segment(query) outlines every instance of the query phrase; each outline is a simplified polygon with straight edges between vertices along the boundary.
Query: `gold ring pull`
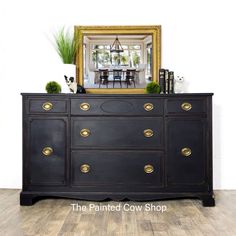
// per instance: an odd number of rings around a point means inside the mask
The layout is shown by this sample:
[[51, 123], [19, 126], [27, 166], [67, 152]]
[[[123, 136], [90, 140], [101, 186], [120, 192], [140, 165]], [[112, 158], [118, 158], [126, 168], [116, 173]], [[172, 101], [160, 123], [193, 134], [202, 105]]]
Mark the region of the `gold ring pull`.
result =
[[53, 153], [53, 149], [50, 147], [45, 147], [45, 149], [44, 147], [42, 151], [43, 155], [48, 156], [49, 156]]
[[80, 166], [80, 171], [83, 173], [88, 173], [90, 170], [90, 166], [88, 164], [84, 164]]
[[88, 103], [81, 103], [80, 105], [80, 109], [84, 111], [88, 111], [90, 108], [90, 104]]
[[145, 129], [143, 132], [145, 137], [147, 137], [148, 138], [153, 136], [153, 130], [149, 129]]
[[191, 149], [186, 147], [181, 149], [181, 154], [186, 157], [189, 157], [192, 153]]
[[189, 103], [187, 102], [183, 102], [185, 103], [182, 103], [181, 107], [184, 111], [188, 111], [192, 109], [192, 105]]
[[42, 107], [45, 111], [49, 111], [50, 110], [53, 108], [53, 104], [50, 102], [46, 102], [44, 103], [43, 103]]
[[144, 105], [144, 109], [147, 111], [149, 111], [153, 110], [154, 107], [152, 103], [145, 103]]
[[89, 129], [83, 129], [80, 131], [80, 135], [83, 137], [88, 137], [91, 133]]
[[149, 165], [145, 165], [144, 168], [145, 173], [149, 174], [153, 172], [154, 171], [154, 167], [152, 165], [148, 164]]

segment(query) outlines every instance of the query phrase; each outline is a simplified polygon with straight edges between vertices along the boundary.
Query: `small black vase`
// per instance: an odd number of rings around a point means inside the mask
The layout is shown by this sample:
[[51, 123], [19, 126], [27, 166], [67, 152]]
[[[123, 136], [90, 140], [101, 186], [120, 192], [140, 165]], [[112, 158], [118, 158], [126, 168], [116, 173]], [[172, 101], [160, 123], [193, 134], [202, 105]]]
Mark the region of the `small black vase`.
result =
[[86, 93], [86, 91], [84, 87], [80, 85], [77, 85], [77, 93], [82, 94]]

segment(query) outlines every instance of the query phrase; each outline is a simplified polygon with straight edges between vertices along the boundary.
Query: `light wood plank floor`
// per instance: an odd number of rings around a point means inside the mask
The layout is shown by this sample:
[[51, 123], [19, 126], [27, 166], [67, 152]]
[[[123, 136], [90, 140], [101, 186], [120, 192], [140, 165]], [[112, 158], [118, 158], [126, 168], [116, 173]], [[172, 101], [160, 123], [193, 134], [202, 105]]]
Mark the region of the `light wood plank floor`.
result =
[[[209, 236], [236, 236], [236, 191], [215, 191], [216, 203], [216, 207], [204, 208], [199, 200], [177, 200], [152, 202], [154, 206], [167, 206], [166, 211], [162, 213], [157, 211], [149, 211], [145, 206], [146, 202], [139, 203], [131, 202], [104, 202], [100, 203], [85, 201], [81, 201], [66, 199], [53, 199], [41, 200], [34, 205], [29, 207], [19, 205], [19, 196], [20, 190], [12, 190], [0, 189], [0, 236], [6, 236], [14, 235], [18, 236], [41, 235], [90, 236], [139, 236], [167, 235], [180, 236], [200, 236], [204, 235]], [[116, 205], [121, 204], [121, 211], [97, 211], [88, 209], [92, 203], [98, 206]], [[142, 206], [142, 211], [126, 211], [122, 208], [127, 203], [131, 206]], [[71, 204], [78, 204], [85, 207], [86, 211], [73, 211]]]

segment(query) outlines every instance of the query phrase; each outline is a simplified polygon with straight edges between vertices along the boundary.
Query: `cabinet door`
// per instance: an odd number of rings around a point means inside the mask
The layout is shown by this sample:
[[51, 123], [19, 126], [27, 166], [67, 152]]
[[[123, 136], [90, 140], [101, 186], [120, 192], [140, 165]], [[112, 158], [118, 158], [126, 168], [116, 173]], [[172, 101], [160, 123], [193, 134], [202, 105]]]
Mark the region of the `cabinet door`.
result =
[[167, 128], [167, 135], [166, 139], [167, 145], [167, 177], [168, 185], [183, 185], [192, 185], [197, 186], [205, 184], [206, 172], [206, 149], [205, 145], [206, 139], [206, 122], [202, 119], [188, 119], [184, 118], [179, 119], [171, 118], [166, 122]]
[[30, 165], [29, 172], [29, 179], [30, 184], [43, 185], [60, 185], [64, 184], [65, 180], [65, 170], [66, 148], [66, 119], [62, 118], [55, 119], [53, 118], [46, 118], [42, 119], [38, 118], [31, 118], [29, 124], [30, 124], [29, 141], [30, 139], [29, 152], [29, 161]]

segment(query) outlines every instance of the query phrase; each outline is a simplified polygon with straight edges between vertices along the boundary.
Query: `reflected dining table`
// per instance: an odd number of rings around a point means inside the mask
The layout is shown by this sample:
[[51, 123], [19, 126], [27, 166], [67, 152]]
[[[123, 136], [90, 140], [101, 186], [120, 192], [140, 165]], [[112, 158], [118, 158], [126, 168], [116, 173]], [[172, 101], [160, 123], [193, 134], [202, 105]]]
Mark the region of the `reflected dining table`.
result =
[[[139, 71], [135, 68], [130, 68], [130, 67], [128, 68], [102, 68], [94, 70], [95, 74], [94, 84], [95, 82], [95, 84], [99, 83], [99, 70], [108, 70], [109, 74], [109, 77], [113, 74], [113, 71], [121, 70], [122, 72], [122, 76], [121, 80], [124, 81], [125, 81], [125, 74], [127, 71], [128, 70], [135, 70], [135, 77], [138, 78]], [[110, 80], [109, 79], [108, 77], [108, 81], [114, 81], [112, 80], [114, 79]]]

